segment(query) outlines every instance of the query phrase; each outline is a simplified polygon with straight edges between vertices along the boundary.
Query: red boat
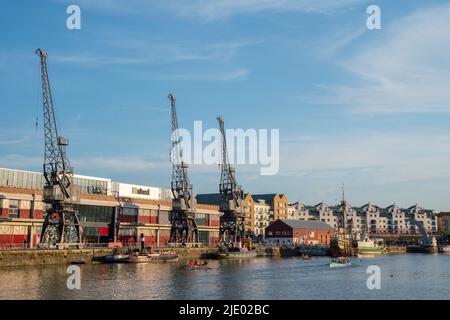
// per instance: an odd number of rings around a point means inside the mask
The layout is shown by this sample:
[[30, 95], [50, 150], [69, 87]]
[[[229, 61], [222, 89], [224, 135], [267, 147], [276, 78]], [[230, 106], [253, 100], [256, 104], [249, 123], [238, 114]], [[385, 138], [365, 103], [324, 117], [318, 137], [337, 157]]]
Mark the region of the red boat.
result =
[[192, 269], [203, 268], [207, 268], [208, 264], [207, 261], [201, 261], [191, 260], [187, 263], [186, 268], [187, 269]]

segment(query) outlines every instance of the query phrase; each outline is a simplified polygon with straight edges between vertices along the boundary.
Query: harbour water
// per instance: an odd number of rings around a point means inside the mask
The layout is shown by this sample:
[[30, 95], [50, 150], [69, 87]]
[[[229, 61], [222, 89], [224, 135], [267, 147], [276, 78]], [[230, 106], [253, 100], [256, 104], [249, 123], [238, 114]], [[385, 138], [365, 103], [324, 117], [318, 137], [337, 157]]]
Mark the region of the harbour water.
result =
[[[407, 254], [353, 259], [355, 266], [330, 270], [328, 258], [315, 258], [307, 261], [297, 257], [285, 258], [261, 258], [238, 260], [209, 260], [209, 270], [181, 270], [179, 264], [133, 264], [81, 265], [81, 289], [68, 290], [66, 283], [68, 277], [66, 265], [6, 268], [0, 268], [0, 299], [301, 299], [450, 299], [450, 255], [436, 255]], [[369, 275], [366, 268], [371, 265], [379, 265], [381, 272], [381, 290], [368, 290], [366, 283]]]

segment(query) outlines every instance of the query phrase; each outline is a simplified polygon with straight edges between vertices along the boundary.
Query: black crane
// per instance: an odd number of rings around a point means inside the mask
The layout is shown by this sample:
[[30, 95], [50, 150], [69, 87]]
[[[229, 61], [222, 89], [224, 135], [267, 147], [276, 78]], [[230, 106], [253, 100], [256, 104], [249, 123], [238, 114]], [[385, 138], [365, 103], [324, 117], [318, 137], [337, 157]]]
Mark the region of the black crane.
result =
[[178, 123], [176, 111], [176, 97], [170, 93], [168, 97], [171, 103], [171, 127], [172, 131], [171, 142], [172, 179], [171, 186], [171, 190], [173, 194], [172, 206], [172, 210], [170, 215], [171, 227], [170, 239], [169, 244], [176, 246], [186, 246], [198, 243], [198, 229], [195, 220], [196, 204], [196, 199], [192, 193], [192, 186], [189, 181], [187, 173], [188, 166], [183, 161], [182, 149], [180, 147], [180, 140], [178, 128]]
[[220, 199], [220, 211], [224, 213], [220, 218], [219, 244], [229, 247], [233, 246], [244, 238], [245, 228], [244, 219], [243, 191], [241, 187], [236, 183], [235, 170], [229, 163], [223, 117], [218, 117], [217, 119], [219, 123], [222, 141], [221, 164], [220, 162], [221, 176], [219, 187]]
[[51, 92], [46, 63], [48, 55], [43, 49], [37, 49], [36, 53], [40, 56], [43, 99], [44, 126], [45, 140], [45, 151], [43, 169], [45, 180], [43, 199], [44, 203], [49, 204], [50, 208], [46, 210], [46, 215], [42, 229], [40, 242], [42, 246], [59, 246], [80, 245], [81, 236], [77, 209], [80, 197], [79, 187], [73, 184], [73, 170], [67, 157], [66, 150], [68, 143], [66, 139], [58, 134]]

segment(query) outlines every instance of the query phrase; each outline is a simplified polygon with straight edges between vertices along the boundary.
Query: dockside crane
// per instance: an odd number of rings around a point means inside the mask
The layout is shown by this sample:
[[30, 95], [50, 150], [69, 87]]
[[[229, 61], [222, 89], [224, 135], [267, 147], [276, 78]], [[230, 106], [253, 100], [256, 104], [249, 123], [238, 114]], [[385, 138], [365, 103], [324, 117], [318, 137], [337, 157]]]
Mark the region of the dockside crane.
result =
[[170, 93], [168, 96], [171, 104], [171, 130], [172, 128], [171, 145], [172, 179], [171, 190], [173, 195], [172, 206], [172, 210], [170, 216], [171, 226], [170, 239], [169, 244], [173, 246], [183, 246], [194, 245], [198, 243], [198, 229], [195, 220], [195, 215], [197, 202], [192, 192], [192, 186], [189, 181], [187, 173], [188, 166], [183, 160], [182, 150], [180, 146], [180, 138], [178, 128], [178, 122], [176, 110], [176, 97]]
[[58, 135], [57, 127], [47, 68], [47, 62], [48, 54], [42, 49], [37, 49], [36, 53], [40, 58], [43, 101], [44, 127], [44, 142], [45, 148], [43, 170], [45, 181], [43, 196], [43, 202], [50, 206], [47, 210], [42, 229], [40, 241], [41, 246], [48, 246], [67, 247], [73, 245], [81, 246], [81, 238], [79, 221], [77, 211], [80, 198], [80, 192], [79, 187], [74, 184], [74, 176], [73, 169], [67, 156], [66, 149], [68, 142], [63, 136]]
[[220, 199], [220, 211], [224, 213], [220, 218], [219, 240], [219, 244], [228, 247], [233, 247], [244, 239], [245, 228], [244, 219], [243, 190], [237, 183], [235, 175], [235, 169], [231, 167], [228, 156], [225, 130], [223, 117], [217, 117], [221, 134], [221, 161], [220, 165], [221, 175], [219, 187]]

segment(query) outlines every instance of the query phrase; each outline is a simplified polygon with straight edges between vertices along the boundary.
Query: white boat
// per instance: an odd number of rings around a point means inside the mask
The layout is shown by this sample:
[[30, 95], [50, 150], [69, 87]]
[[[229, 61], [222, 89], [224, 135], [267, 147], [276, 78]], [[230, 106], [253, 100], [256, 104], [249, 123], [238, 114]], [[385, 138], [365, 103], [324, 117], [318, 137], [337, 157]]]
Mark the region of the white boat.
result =
[[164, 251], [166, 252], [162, 252], [152, 253], [148, 254], [148, 258], [149, 262], [174, 262], [178, 261], [179, 257], [179, 255], [173, 252], [169, 251]]
[[352, 261], [348, 258], [335, 258], [337, 259], [332, 259], [330, 263], [330, 268], [336, 268], [343, 267], [352, 266]]

